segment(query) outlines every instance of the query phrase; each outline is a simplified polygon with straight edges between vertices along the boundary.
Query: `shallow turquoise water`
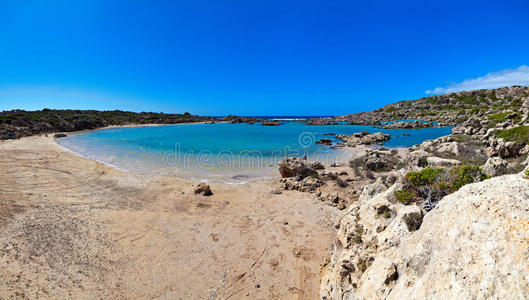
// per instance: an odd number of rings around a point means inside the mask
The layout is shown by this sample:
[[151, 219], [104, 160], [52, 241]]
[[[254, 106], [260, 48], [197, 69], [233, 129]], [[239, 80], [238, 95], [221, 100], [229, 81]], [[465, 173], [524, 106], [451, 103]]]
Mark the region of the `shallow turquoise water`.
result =
[[[425, 140], [450, 134], [451, 127], [416, 129], [378, 129], [370, 126], [354, 125], [306, 125], [302, 123], [286, 123], [280, 126], [267, 126], [243, 124], [184, 124], [147, 127], [121, 128], [100, 130], [70, 135], [65, 138], [59, 139], [59, 143], [67, 148], [84, 156], [142, 174], [149, 174], [191, 177], [203, 179], [225, 179], [244, 180], [248, 178], [277, 174], [277, 162], [287, 156], [305, 156], [329, 164], [335, 162], [347, 162], [351, 152], [332, 148], [314, 143], [321, 138], [329, 138], [336, 142], [333, 136], [324, 135], [324, 133], [349, 134], [362, 131], [375, 132], [380, 131], [391, 134], [391, 139], [383, 144], [387, 147], [405, 147], [420, 143]], [[403, 136], [404, 132], [411, 136]]]

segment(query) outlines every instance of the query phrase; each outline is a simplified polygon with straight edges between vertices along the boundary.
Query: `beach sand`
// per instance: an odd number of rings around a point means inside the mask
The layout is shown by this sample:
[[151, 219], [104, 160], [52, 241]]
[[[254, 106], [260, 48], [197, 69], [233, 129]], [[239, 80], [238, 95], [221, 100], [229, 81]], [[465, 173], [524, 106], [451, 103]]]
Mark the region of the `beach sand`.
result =
[[210, 184], [214, 195], [209, 197], [194, 195], [193, 189], [199, 182], [181, 178], [141, 176], [84, 158], [61, 147], [50, 137], [33, 137], [0, 142], [0, 298], [21, 297], [38, 298], [159, 298], [182, 299], [318, 299], [320, 267], [335, 236], [334, 223], [340, 212], [305, 193], [288, 190], [276, 196], [269, 191], [279, 188], [278, 179], [271, 179], [239, 185], [232, 185], [215, 182]]

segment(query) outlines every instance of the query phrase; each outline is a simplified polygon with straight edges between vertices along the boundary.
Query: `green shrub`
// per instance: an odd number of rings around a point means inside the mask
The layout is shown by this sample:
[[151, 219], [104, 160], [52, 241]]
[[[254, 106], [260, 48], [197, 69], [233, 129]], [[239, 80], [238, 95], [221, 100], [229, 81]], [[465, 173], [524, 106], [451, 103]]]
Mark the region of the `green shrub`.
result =
[[507, 129], [496, 131], [496, 135], [498, 138], [502, 138], [506, 141], [509, 141], [517, 143], [529, 143], [529, 126], [519, 126], [509, 129]]
[[497, 113], [487, 116], [488, 120], [493, 121], [500, 123], [505, 121], [507, 116], [512, 113], [510, 112], [499, 112], [501, 113]]
[[406, 205], [408, 205], [412, 203], [415, 199], [415, 194], [413, 191], [405, 190], [407, 189], [403, 189], [401, 190], [396, 190], [394, 193], [394, 195], [397, 201]]
[[406, 205], [411, 203], [429, 199], [433, 204], [445, 196], [458, 190], [463, 186], [467, 184], [484, 180], [487, 178], [479, 167], [474, 165], [461, 165], [450, 168], [426, 168], [417, 172], [408, 172], [405, 177], [404, 185], [402, 189], [394, 192], [394, 196], [397, 201]]
[[451, 180], [449, 187], [449, 193], [454, 192], [458, 190], [463, 186], [470, 183], [481, 181], [487, 178], [478, 166], [466, 165], [462, 165], [454, 167], [450, 170]]
[[429, 167], [417, 172], [410, 172], [406, 174], [406, 180], [412, 184], [416, 186], [420, 186], [429, 185], [433, 184], [436, 178], [443, 169], [439, 168], [433, 168]]
[[529, 169], [527, 169], [524, 173], [525, 176], [528, 180], [529, 178]]

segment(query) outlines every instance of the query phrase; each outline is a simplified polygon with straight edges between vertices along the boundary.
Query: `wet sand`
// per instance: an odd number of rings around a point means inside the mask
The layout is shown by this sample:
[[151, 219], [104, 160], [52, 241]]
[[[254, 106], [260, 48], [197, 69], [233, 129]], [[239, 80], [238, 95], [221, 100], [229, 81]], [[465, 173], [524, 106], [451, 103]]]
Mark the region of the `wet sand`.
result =
[[20, 297], [37, 298], [149, 298], [194, 299], [316, 299], [319, 292], [320, 266], [335, 235], [333, 224], [339, 211], [301, 192], [287, 191], [275, 196], [269, 192], [280, 187], [277, 178], [240, 185], [232, 185], [215, 182], [210, 184], [214, 195], [209, 197], [193, 195], [193, 188], [199, 182], [180, 178], [141, 176], [84, 158], [64, 149], [51, 137], [34, 137], [0, 142], [0, 298]]

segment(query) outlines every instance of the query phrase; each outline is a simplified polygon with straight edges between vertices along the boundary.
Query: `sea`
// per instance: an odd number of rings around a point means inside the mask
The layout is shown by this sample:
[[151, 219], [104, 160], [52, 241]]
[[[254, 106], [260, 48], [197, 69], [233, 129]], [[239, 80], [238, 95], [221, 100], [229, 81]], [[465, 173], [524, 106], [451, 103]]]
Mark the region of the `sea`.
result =
[[143, 175], [177, 176], [208, 181], [215, 180], [236, 184], [266, 177], [278, 176], [277, 163], [286, 157], [295, 156], [319, 161], [327, 165], [334, 163], [348, 163], [353, 152], [331, 146], [318, 144], [315, 142], [323, 138], [331, 139], [334, 145], [339, 141], [332, 134], [351, 134], [356, 132], [365, 131], [372, 133], [380, 131], [391, 135], [391, 139], [383, 143], [382, 147], [392, 148], [407, 147], [435, 138], [450, 134], [452, 127], [439, 127], [419, 129], [381, 129], [365, 125], [351, 125], [344, 123], [337, 125], [305, 125], [302, 121], [313, 116], [272, 116], [266, 117], [258, 116], [263, 119], [285, 121], [279, 126], [263, 126], [259, 123], [250, 124], [244, 123], [234, 124], [224, 123], [206, 124], [202, 123], [103, 129], [72, 134], [57, 140], [61, 145], [70, 150], [88, 158]]

